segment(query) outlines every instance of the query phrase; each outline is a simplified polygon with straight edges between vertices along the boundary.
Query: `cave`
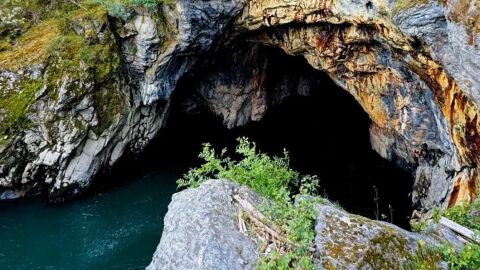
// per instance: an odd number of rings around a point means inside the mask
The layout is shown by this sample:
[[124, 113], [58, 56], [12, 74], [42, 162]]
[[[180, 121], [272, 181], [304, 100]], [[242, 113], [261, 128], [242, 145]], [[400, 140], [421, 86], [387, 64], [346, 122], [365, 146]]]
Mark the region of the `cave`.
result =
[[[187, 269], [382, 269], [438, 267], [455, 267], [455, 261], [480, 269], [480, 262], [464, 255], [480, 254], [480, 247], [469, 229], [478, 230], [480, 179], [480, 82], [478, 78], [480, 31], [471, 25], [480, 15], [477, 1], [331, 1], [242, 1], [90, 0], [34, 1], [9, 1], [0, 8], [0, 240], [0, 268], [91, 269]], [[251, 182], [239, 187], [235, 175], [220, 181], [211, 180], [188, 189], [178, 189], [177, 180], [191, 168], [202, 164], [198, 156], [204, 142], [219, 150], [227, 147], [233, 159], [238, 137], [248, 137], [260, 151], [274, 157], [289, 152], [290, 167], [301, 174], [317, 175], [320, 181], [313, 200], [303, 200], [296, 185], [280, 180], [266, 168], [253, 167]]]
[[[219, 115], [214, 113], [202, 96], [195, 91], [200, 76], [207, 76], [213, 70], [228, 70], [229, 60], [210, 61], [208, 71], [202, 74], [203, 62], [194, 71], [182, 78], [173, 96], [168, 118], [166, 125], [156, 138], [137, 159], [138, 170], [148, 170], [152, 168], [156, 170], [173, 170], [179, 176], [190, 168], [200, 164], [198, 156], [202, 148], [202, 144], [208, 142], [217, 150], [224, 148], [234, 149], [238, 137], [246, 137], [255, 142], [260, 151], [273, 155], [282, 155], [284, 148], [289, 152], [292, 167], [301, 173], [318, 175], [320, 179], [320, 188], [319, 193], [353, 213], [390, 222], [405, 228], [409, 228], [409, 221], [413, 209], [410, 194], [413, 183], [413, 177], [409, 168], [402, 168], [383, 158], [373, 150], [370, 143], [369, 130], [371, 120], [356, 100], [346, 91], [337, 85], [326, 73], [315, 70], [300, 56], [289, 56], [279, 50], [259, 46], [254, 51], [273, 61], [270, 77], [266, 83], [271, 86], [282, 80], [282, 76], [297, 74], [306, 74], [311, 79], [309, 91], [287, 91], [279, 97], [269, 89], [267, 95], [271, 104], [261, 120], [242, 123], [238, 126], [228, 127], [229, 123]], [[234, 51], [242, 55], [252, 53], [246, 46]], [[120, 162], [113, 174], [125, 174]], [[231, 50], [219, 53], [225, 55], [232, 54]], [[258, 55], [254, 55], [254, 60], [258, 61]], [[231, 74], [225, 74], [229, 81]], [[105, 185], [106, 181], [98, 181]]]

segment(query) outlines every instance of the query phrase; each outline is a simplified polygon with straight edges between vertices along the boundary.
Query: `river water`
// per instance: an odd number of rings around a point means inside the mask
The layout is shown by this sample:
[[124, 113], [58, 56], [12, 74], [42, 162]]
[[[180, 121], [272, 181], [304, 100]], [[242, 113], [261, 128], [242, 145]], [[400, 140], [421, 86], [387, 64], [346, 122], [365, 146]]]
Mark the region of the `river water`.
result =
[[319, 175], [321, 183], [320, 193], [335, 201], [351, 212], [374, 218], [377, 207], [375, 189], [378, 190], [378, 209], [388, 220], [408, 229], [408, 216], [411, 212], [409, 193], [412, 183], [411, 175], [397, 168], [383, 159], [371, 149], [368, 132], [370, 120], [352, 97], [331, 83], [308, 98], [296, 98], [270, 110], [263, 121], [243, 128], [228, 130], [223, 127], [219, 119], [207, 114], [188, 116], [181, 114], [179, 109], [173, 108], [170, 121], [157, 140], [148, 147], [143, 155], [135, 161], [123, 160], [112, 173], [98, 178], [97, 183], [87, 195], [77, 200], [57, 206], [48, 206], [44, 198], [28, 199], [10, 202], [0, 202], [0, 269], [142, 269], [149, 263], [159, 241], [163, 227], [163, 219], [172, 195], [176, 190], [175, 181], [190, 167], [198, 165], [199, 161], [196, 157], [202, 148], [201, 143], [210, 142], [218, 149], [226, 146], [233, 147], [238, 136], [249, 136], [263, 152], [280, 155], [285, 147], [290, 152], [291, 166], [300, 172]]
[[0, 203], [0, 269], [142, 269], [148, 264], [160, 238], [163, 227], [163, 219], [172, 194], [176, 190], [175, 181], [180, 173], [173, 171], [150, 171], [128, 174], [122, 179], [118, 179], [121, 183], [105, 192], [92, 194], [75, 202], [53, 207], [46, 204], [44, 200], [23, 200], [11, 203]]

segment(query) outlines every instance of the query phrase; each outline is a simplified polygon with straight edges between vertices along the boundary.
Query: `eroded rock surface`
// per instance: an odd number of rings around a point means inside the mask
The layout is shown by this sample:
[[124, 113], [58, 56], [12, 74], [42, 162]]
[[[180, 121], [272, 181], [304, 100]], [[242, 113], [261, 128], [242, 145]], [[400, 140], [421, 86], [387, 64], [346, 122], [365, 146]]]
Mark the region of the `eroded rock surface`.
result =
[[[479, 80], [479, 7], [477, 1], [457, 0], [388, 1], [384, 0], [267, 0], [195, 1], [179, 0], [154, 10], [136, 9], [126, 21], [109, 17], [100, 6], [88, 13], [66, 4], [38, 6], [45, 13], [31, 13], [32, 6], [7, 6], [1, 9], [0, 76], [0, 119], [0, 193], [9, 198], [45, 192], [54, 197], [68, 197], [88, 187], [95, 175], [127, 152], [140, 151], [158, 132], [167, 119], [169, 104], [179, 82], [188, 80], [191, 85], [189, 107], [205, 106], [223, 118], [225, 125], [233, 127], [261, 119], [270, 106], [281, 101], [284, 97], [314, 91], [318, 82], [313, 71], [298, 73], [278, 69], [278, 53], [270, 53], [274, 49], [305, 58], [312, 68], [326, 73], [339, 85], [353, 95], [372, 119], [371, 136], [372, 147], [384, 157], [413, 172], [415, 179], [412, 196], [415, 207], [422, 210], [453, 205], [476, 197], [479, 184], [477, 165], [480, 159]], [[66, 25], [58, 21], [49, 12], [67, 8], [69, 16]], [[66, 50], [52, 50], [50, 39]]]
[[211, 180], [204, 183], [198, 188], [190, 189], [174, 194], [167, 213], [164, 219], [164, 230], [159, 244], [151, 262], [147, 269], [151, 270], [162, 269], [177, 269], [181, 270], [202, 269], [253, 269], [258, 256], [256, 244], [247, 236], [238, 231], [237, 222], [239, 207], [233, 199], [233, 194], [240, 194], [252, 201], [259, 201], [258, 197], [247, 189], [238, 186], [227, 181], [217, 180]]
[[[389, 223], [378, 221], [374, 221], [364, 217], [350, 214], [331, 205], [318, 205], [317, 211], [318, 215], [316, 219], [315, 226], [316, 238], [315, 236], [316, 259], [319, 261], [317, 269], [401, 269], [401, 265], [406, 263], [410, 255], [414, 253], [419, 247], [420, 240], [427, 245], [437, 245], [435, 241], [426, 236], [405, 231]], [[439, 269], [442, 269], [441, 264], [439, 261]]]
[[[164, 222], [164, 229], [161, 240], [151, 262], [147, 269], [253, 269], [258, 258], [258, 249], [257, 242], [249, 236], [240, 232], [238, 228], [238, 215], [241, 210], [233, 198], [235, 194], [257, 206], [261, 205], [261, 199], [246, 188], [237, 185], [223, 180], [209, 180], [198, 187], [182, 191], [174, 195]], [[419, 248], [421, 240], [427, 245], [436, 245], [440, 243], [426, 236], [406, 231], [388, 223], [375, 221], [359, 216], [350, 214], [337, 208], [328, 202], [324, 204], [318, 204], [315, 225], [314, 257], [315, 269], [397, 269]], [[442, 267], [441, 261], [438, 267]]]

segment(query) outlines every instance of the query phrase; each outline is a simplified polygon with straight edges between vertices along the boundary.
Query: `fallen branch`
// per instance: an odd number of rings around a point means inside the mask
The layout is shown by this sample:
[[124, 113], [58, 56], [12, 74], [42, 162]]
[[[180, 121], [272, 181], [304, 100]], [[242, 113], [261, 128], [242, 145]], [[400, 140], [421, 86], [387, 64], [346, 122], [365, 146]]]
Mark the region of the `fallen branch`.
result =
[[263, 214], [256, 210], [254, 206], [250, 202], [246, 200], [241, 198], [237, 193], [233, 197], [245, 211], [248, 215], [251, 221], [253, 221], [255, 224], [263, 229], [275, 238], [285, 243], [292, 244], [290, 240], [282, 235], [282, 230], [277, 226], [269, 221]]
[[480, 240], [478, 239], [478, 235], [473, 231], [459, 224], [444, 217], [441, 217], [439, 223], [440, 224], [445, 227], [449, 229], [462, 237], [472, 242], [475, 242], [480, 244]]

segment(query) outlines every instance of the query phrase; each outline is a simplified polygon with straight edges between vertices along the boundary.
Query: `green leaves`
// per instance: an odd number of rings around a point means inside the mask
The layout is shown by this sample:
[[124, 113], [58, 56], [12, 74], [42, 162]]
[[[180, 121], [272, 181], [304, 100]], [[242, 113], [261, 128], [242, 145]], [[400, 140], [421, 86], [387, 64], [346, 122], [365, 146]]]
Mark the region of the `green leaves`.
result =
[[466, 203], [454, 206], [443, 211], [441, 211], [438, 209], [434, 209], [433, 216], [434, 220], [438, 221], [442, 215], [443, 216], [464, 226], [480, 232], [480, 198], [477, 198], [474, 202], [470, 204]]
[[[261, 210], [266, 216], [287, 233], [289, 239], [292, 243], [292, 249], [282, 253], [274, 251], [262, 257], [257, 265], [257, 269], [313, 269], [311, 249], [315, 234], [313, 229], [315, 217], [314, 205], [316, 201], [306, 197], [297, 197], [303, 195], [314, 195], [318, 189], [319, 179], [315, 176], [302, 176], [297, 172], [289, 168], [289, 159], [288, 154], [285, 150], [282, 157], [271, 157], [258, 151], [255, 143], [251, 142], [246, 138], [239, 138], [235, 152], [241, 159], [234, 160], [226, 156], [226, 148], [218, 154], [209, 144], [205, 144], [199, 157], [205, 161], [201, 166], [189, 170], [177, 183], [179, 187], [196, 187], [208, 179], [225, 179], [248, 187], [271, 202], [267, 205], [260, 205]], [[301, 195], [295, 195], [291, 190], [299, 190]], [[296, 204], [291, 200], [295, 197]]]
[[457, 254], [454, 248], [445, 244], [441, 249], [442, 254], [444, 259], [448, 264], [451, 270], [476, 270], [480, 269], [480, 245], [471, 243], [465, 245], [461, 251]]
[[[445, 242], [439, 249], [429, 248], [428, 254], [441, 258], [436, 261], [443, 260], [448, 263], [450, 270], [476, 270], [480, 269], [480, 244], [469, 243], [464, 246], [460, 252], [457, 252], [452, 246]], [[438, 209], [434, 209], [433, 214], [434, 221], [438, 222], [442, 216], [472, 229], [478, 233], [480, 233], [480, 199], [477, 198], [472, 204], [465, 203], [442, 211]], [[420, 249], [415, 256], [412, 257], [408, 267], [404, 267], [404, 269], [436, 269], [435, 261], [431, 261], [432, 256], [426, 256], [424, 252]], [[412, 230], [417, 231], [423, 230], [428, 225], [423, 220], [412, 224]]]
[[282, 201], [289, 200], [289, 193], [287, 190], [290, 185], [297, 185], [300, 174], [289, 168], [289, 159], [287, 155], [283, 157], [270, 157], [265, 154], [257, 152], [255, 143], [249, 142], [247, 138], [239, 138], [235, 153], [241, 157], [240, 161], [235, 161], [225, 156], [227, 149], [223, 149], [221, 153], [217, 154], [210, 144], [205, 144], [203, 149], [199, 157], [205, 161], [200, 167], [192, 169], [179, 180], [177, 181], [178, 187], [195, 187], [204, 181], [210, 179], [226, 179], [249, 187], [260, 195], [275, 201]]

